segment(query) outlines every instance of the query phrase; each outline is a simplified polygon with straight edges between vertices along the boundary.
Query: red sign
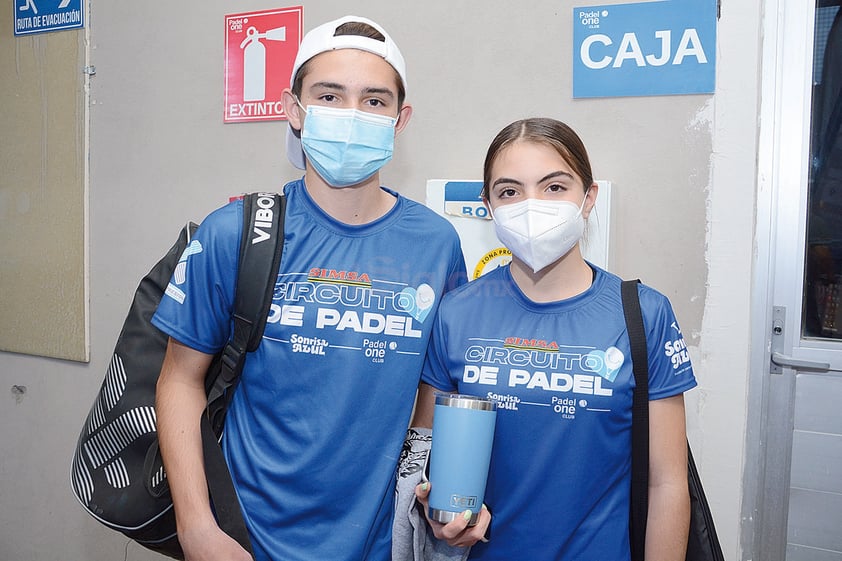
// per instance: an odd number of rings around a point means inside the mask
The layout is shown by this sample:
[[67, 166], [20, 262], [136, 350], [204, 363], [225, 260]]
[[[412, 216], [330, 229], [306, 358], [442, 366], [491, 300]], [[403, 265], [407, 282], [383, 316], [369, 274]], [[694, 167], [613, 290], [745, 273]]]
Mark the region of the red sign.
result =
[[281, 102], [281, 92], [289, 86], [290, 76], [302, 35], [302, 6], [271, 10], [225, 15], [226, 36], [225, 45], [225, 98], [224, 123], [286, 119]]

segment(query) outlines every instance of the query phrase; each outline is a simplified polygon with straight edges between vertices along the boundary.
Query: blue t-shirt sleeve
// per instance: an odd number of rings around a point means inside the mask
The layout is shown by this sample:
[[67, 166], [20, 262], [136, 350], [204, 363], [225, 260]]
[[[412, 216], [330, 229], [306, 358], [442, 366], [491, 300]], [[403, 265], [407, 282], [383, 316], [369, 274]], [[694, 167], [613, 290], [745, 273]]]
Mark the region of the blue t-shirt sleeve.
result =
[[235, 201], [211, 213], [202, 223], [182, 256], [155, 314], [152, 319], [153, 324], [174, 339], [196, 350], [213, 355], [223, 348], [229, 337], [231, 328], [231, 317], [238, 265], [240, 240], [242, 232], [242, 201]]
[[640, 289], [641, 306], [647, 333], [647, 346], [649, 362], [649, 390], [650, 400], [662, 399], [683, 393], [697, 385], [686, 344], [670, 303], [666, 297], [651, 288], [641, 285]]
[[[456, 388], [457, 380], [452, 380], [449, 373], [446, 357], [447, 348], [445, 344], [444, 328], [441, 315], [442, 306], [439, 306], [436, 315], [426, 353], [425, 361], [422, 371], [422, 381], [438, 389], [445, 391], [450, 391]], [[451, 245], [449, 262], [451, 264], [445, 284], [444, 289], [445, 294], [467, 283], [467, 272], [464, 257], [458, 236], [454, 229], [453, 234], [454, 241]]]
[[461, 246], [461, 242], [454, 231], [455, 241], [451, 249], [451, 255], [450, 257], [451, 267], [445, 287], [445, 293], [467, 283], [468, 282], [466, 266], [463, 252]]
[[453, 380], [450, 375], [447, 357], [447, 350], [445, 330], [443, 326], [441, 306], [432, 329], [430, 340], [428, 344], [426, 356], [422, 372], [422, 381], [440, 390], [449, 391], [456, 389], [457, 380]]

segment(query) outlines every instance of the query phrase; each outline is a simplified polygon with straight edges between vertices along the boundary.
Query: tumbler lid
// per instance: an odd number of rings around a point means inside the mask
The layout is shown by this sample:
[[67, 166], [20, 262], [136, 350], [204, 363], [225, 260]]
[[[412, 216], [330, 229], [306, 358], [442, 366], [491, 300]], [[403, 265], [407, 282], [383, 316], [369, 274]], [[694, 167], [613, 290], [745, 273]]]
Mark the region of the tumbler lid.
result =
[[461, 394], [440, 392], [436, 392], [435, 397], [435, 404], [452, 407], [490, 411], [496, 411], [497, 401], [477, 396]]

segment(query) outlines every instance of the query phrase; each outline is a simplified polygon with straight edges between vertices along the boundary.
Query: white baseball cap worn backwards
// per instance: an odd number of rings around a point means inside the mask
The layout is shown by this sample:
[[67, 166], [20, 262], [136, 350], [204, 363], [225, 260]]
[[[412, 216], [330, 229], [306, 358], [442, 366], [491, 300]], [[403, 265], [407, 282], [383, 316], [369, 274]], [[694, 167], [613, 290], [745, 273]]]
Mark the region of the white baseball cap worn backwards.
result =
[[[405, 61], [397, 46], [385, 30], [376, 23], [366, 18], [354, 16], [346, 16], [321, 25], [308, 32], [303, 38], [298, 50], [294, 63], [290, 80], [291, 87], [300, 68], [310, 59], [322, 53], [334, 50], [347, 49], [357, 49], [372, 53], [380, 56], [393, 67], [398, 74], [406, 91], [407, 87]], [[288, 124], [287, 133], [287, 157], [294, 166], [300, 169], [305, 169], [305, 159], [298, 134]], [[357, 35], [335, 35], [337, 28], [349, 22], [355, 22], [367, 24], [381, 33], [384, 37], [385, 41]]]

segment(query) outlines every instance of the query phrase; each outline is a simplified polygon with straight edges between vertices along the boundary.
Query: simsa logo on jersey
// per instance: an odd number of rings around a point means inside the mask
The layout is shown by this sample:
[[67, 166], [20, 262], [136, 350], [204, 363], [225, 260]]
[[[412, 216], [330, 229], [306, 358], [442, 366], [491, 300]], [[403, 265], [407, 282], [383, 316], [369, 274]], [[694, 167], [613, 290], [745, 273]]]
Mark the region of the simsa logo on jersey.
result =
[[715, 84], [716, 0], [663, 0], [652, 2], [580, 8], [573, 9], [573, 98], [714, 93]]

